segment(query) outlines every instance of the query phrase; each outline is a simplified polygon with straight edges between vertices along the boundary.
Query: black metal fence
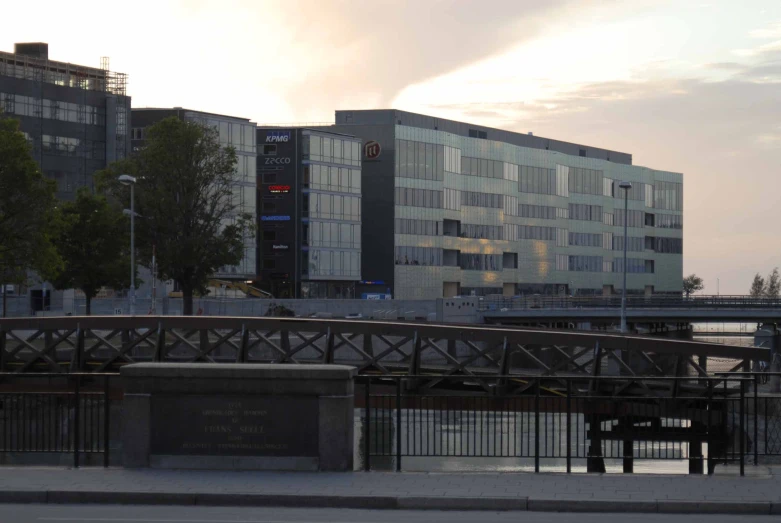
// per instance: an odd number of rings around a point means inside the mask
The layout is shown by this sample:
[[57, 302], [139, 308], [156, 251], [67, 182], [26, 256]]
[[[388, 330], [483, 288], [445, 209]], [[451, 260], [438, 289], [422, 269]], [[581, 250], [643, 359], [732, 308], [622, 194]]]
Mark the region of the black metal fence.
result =
[[72, 454], [74, 467], [79, 467], [84, 454], [103, 454], [103, 465], [107, 467], [109, 463], [110, 403], [109, 396], [110, 374], [16, 374], [0, 373], [0, 453], [6, 454], [21, 453], [51, 453]]
[[[574, 461], [585, 461], [589, 472], [603, 472], [605, 459], [622, 459], [624, 472], [633, 472], [634, 460], [688, 460], [691, 473], [710, 472], [717, 463], [736, 462], [743, 473], [749, 440], [746, 391], [752, 380], [737, 378], [665, 378], [630, 381], [625, 378], [604, 377], [585, 379], [581, 377], [526, 377], [512, 376], [481, 378], [480, 395], [465, 376], [443, 377], [438, 390], [416, 387], [432, 376], [406, 376], [378, 377], [360, 376], [357, 383], [363, 385], [361, 453], [365, 470], [371, 469], [373, 457], [391, 461], [399, 471], [403, 460], [408, 457], [515, 458], [533, 462], [536, 472], [546, 460], [558, 460], [571, 473]], [[494, 394], [484, 394], [485, 382], [489, 382]]]

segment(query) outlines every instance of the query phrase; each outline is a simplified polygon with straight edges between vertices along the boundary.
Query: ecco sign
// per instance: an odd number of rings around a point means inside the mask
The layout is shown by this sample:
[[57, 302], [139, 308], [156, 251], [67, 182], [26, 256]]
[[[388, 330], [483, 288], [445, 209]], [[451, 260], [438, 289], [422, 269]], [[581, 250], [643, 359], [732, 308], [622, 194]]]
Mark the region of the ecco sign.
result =
[[364, 146], [364, 156], [368, 159], [375, 159], [379, 157], [381, 153], [381, 147], [379, 143], [375, 141], [368, 141]]
[[270, 131], [266, 136], [266, 143], [287, 143], [290, 139], [291, 135], [291, 131]]
[[265, 158], [265, 165], [286, 165], [291, 163], [291, 159], [289, 158], [284, 158], [268, 157], [270, 158]]

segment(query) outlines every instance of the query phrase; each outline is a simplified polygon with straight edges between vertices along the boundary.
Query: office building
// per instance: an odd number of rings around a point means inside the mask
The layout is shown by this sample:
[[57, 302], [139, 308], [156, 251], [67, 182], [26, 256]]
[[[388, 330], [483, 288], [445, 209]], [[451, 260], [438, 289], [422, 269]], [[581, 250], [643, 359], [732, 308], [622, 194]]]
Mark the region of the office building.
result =
[[20, 121], [20, 128], [31, 143], [34, 156], [44, 174], [56, 181], [58, 198], [71, 200], [80, 186], [92, 187], [93, 172], [103, 169], [111, 162], [126, 157], [129, 152], [128, 125], [130, 116], [131, 100], [126, 91], [127, 75], [109, 71], [107, 58], [102, 59], [102, 67], [91, 67], [49, 60], [47, 43], [26, 43], [15, 45], [14, 53], [0, 52], [0, 110]]
[[260, 278], [256, 285], [279, 298], [356, 298], [356, 285], [361, 279], [361, 230], [362, 226], [361, 183], [361, 142], [353, 136], [321, 130], [298, 128], [260, 127], [257, 131], [258, 163], [258, 253]]
[[[145, 128], [168, 117], [174, 117], [210, 126], [218, 131], [220, 144], [224, 146], [231, 146], [235, 149], [238, 160], [234, 182], [234, 202], [237, 214], [246, 213], [256, 216], [256, 158], [255, 135], [256, 125], [248, 119], [209, 113], [177, 107], [173, 108], [148, 108], [132, 109], [131, 142], [134, 151], [143, 146], [145, 135]], [[214, 276], [218, 278], [249, 281], [257, 277], [256, 242], [254, 235], [244, 239], [244, 257], [238, 265], [222, 267]]]
[[[459, 295], [618, 294], [622, 288], [623, 246], [627, 241], [628, 294], [680, 293], [682, 285], [682, 238], [683, 216], [682, 174], [632, 165], [630, 154], [395, 110], [336, 111], [336, 124], [322, 129], [356, 136], [362, 141], [362, 281], [355, 294], [392, 292], [394, 299], [427, 299]], [[624, 192], [618, 185], [621, 180], [633, 182], [628, 195], [628, 213], [624, 212]], [[628, 238], [624, 240], [624, 221], [628, 223]]]

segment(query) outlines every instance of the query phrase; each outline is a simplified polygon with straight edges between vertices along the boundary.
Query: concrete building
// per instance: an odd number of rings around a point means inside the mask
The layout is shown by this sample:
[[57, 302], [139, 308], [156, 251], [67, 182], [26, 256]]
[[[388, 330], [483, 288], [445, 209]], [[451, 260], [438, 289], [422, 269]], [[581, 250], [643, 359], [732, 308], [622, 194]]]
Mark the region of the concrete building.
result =
[[6, 114], [18, 119], [22, 130], [31, 142], [34, 155], [44, 175], [56, 181], [58, 198], [73, 199], [78, 188], [92, 186], [93, 173], [106, 167], [109, 163], [125, 157], [129, 152], [128, 125], [130, 116], [131, 100], [126, 91], [127, 75], [108, 71], [108, 59], [103, 58], [101, 67], [91, 67], [49, 60], [47, 43], [24, 43], [15, 45], [14, 53], [0, 52], [0, 108]]
[[[390, 288], [395, 299], [427, 299], [460, 295], [517, 294], [609, 294], [621, 292], [623, 264], [623, 224], [628, 219], [628, 293], [681, 293], [682, 280], [683, 175], [633, 165], [630, 154], [395, 110], [369, 110], [365, 111], [336, 111], [336, 124], [323, 129], [357, 136], [363, 143], [362, 224], [362, 281], [355, 293], [383, 293]], [[624, 195], [618, 181], [631, 181], [627, 215], [624, 211]]]
[[[255, 136], [256, 124], [247, 119], [197, 111], [177, 107], [173, 108], [145, 108], [133, 109], [132, 114], [131, 143], [134, 151], [143, 145], [145, 128], [163, 119], [173, 116], [184, 120], [197, 122], [211, 126], [218, 131], [221, 146], [234, 146], [238, 159], [238, 163], [234, 183], [234, 202], [237, 206], [237, 213], [248, 213], [256, 216], [256, 157]], [[253, 280], [257, 277], [256, 242], [254, 236], [245, 238], [245, 253], [240, 265], [224, 267], [213, 276], [219, 278], [237, 280]]]
[[257, 129], [258, 169], [258, 239], [259, 279], [256, 285], [279, 298], [354, 298], [356, 284], [361, 280], [362, 229], [361, 180], [361, 142], [353, 136], [320, 130], [297, 128], [262, 127]]

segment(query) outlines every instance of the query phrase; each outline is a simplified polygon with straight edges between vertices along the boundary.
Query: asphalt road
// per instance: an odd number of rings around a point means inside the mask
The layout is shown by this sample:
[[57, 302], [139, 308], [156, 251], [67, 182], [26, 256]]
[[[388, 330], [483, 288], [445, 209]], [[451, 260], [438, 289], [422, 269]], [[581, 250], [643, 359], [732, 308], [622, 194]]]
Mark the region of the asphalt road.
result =
[[559, 523], [566, 522], [589, 523], [659, 523], [732, 523], [745, 522], [752, 523], [777, 522], [778, 518], [774, 516], [677, 515], [661, 514], [610, 514], [502, 512], [412, 511], [376, 510], [267, 508], [227, 507], [95, 505], [10, 505], [0, 505], [0, 522], [29, 523], [80, 523], [285, 523], [289, 522], [306, 523], [469, 523], [477, 521], [481, 523], [532, 521], [536, 523]]

